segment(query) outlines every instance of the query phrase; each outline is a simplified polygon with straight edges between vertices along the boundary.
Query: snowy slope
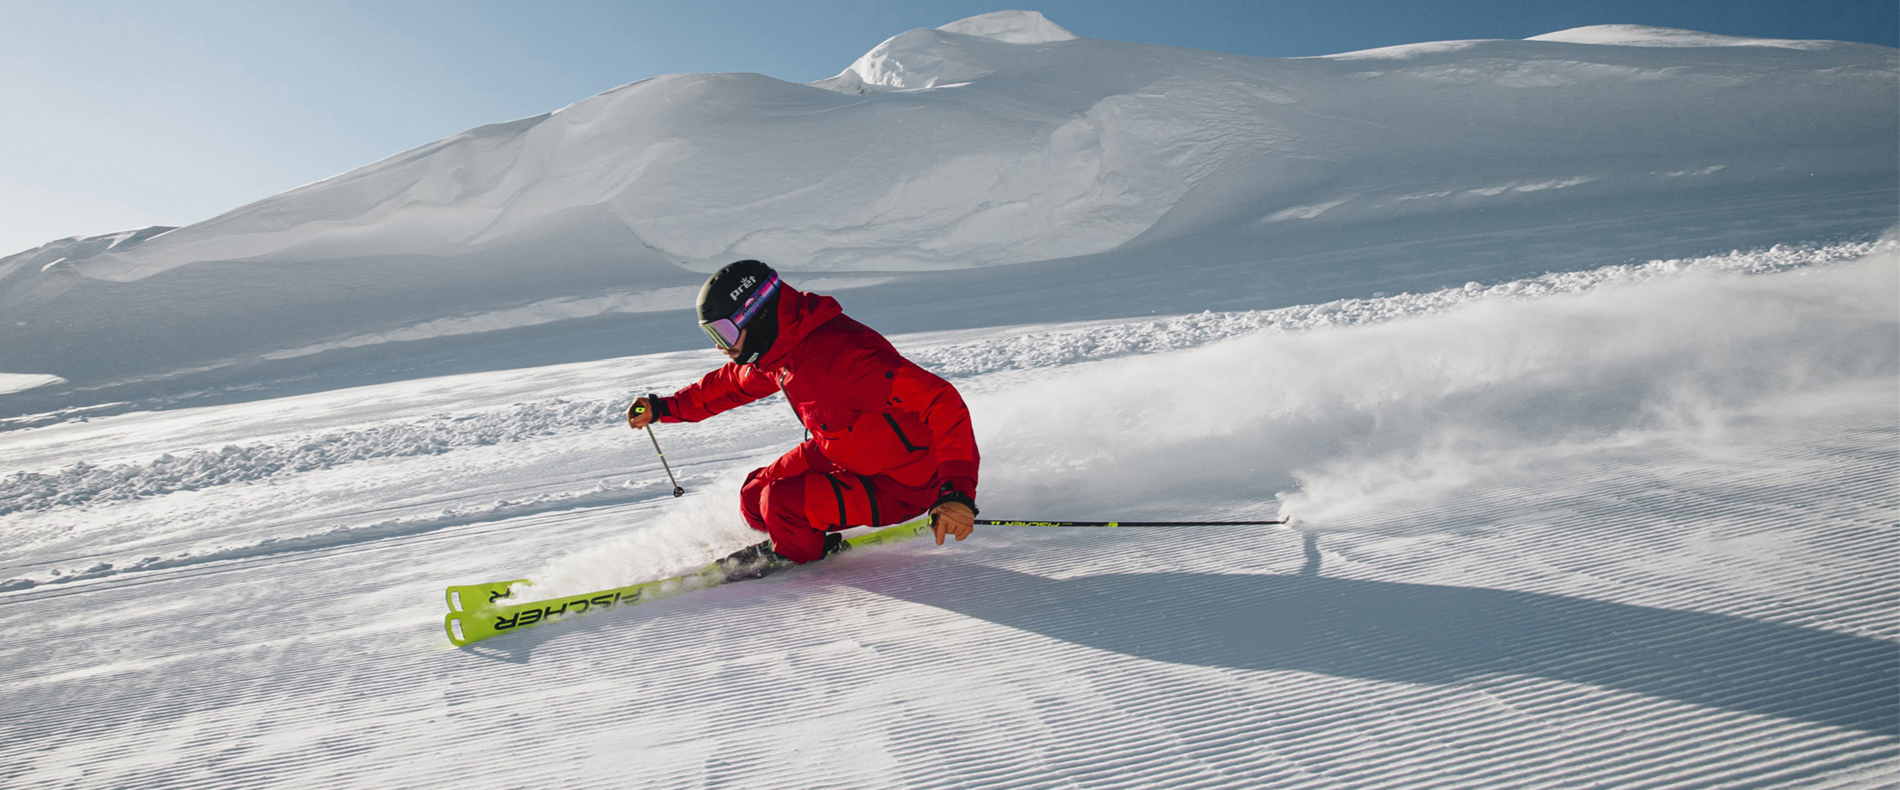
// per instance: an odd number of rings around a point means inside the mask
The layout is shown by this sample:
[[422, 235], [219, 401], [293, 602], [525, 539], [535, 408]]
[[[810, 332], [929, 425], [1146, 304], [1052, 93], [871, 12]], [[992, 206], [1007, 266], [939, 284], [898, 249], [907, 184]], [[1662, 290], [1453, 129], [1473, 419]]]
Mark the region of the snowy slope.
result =
[[[0, 446], [0, 787], [124, 787], [1877, 788], [1900, 782], [1900, 262], [1894, 51], [1832, 42], [1758, 41], [1623, 25], [1279, 62], [1077, 38], [1036, 14], [1004, 13], [898, 35], [818, 86], [745, 75], [673, 75], [630, 85], [547, 116], [480, 130], [188, 227], [67, 240], [0, 263], [0, 411]], [[982, 529], [968, 542], [874, 547], [786, 573], [452, 648], [441, 631], [443, 586], [532, 576], [539, 597], [679, 573], [754, 539], [733, 512], [741, 478], [803, 437], [777, 397], [703, 423], [656, 429], [688, 495], [676, 499], [650, 443], [620, 418], [631, 396], [673, 390], [721, 362], [682, 310], [707, 262], [754, 251], [785, 263], [792, 284], [830, 294], [965, 394], [983, 453], [983, 515], [1037, 519], [1297, 517], [1292, 529]]]
[[[1630, 230], [1657, 211], [1694, 212], [1697, 226], [1775, 223], [1782, 235], [1743, 244], [1830, 240], [1881, 231], [1895, 216], [1897, 60], [1887, 48], [1843, 43], [1722, 40], [1683, 31], [1582, 29], [1526, 40], [1440, 42], [1318, 58], [1277, 60], [1075, 37], [1035, 13], [1001, 13], [892, 37], [832, 79], [801, 86], [751, 74], [673, 74], [632, 83], [542, 116], [483, 127], [183, 228], [77, 254], [30, 253], [0, 261], [0, 372], [63, 376], [76, 389], [311, 353], [637, 314], [671, 303], [705, 271], [736, 258], [760, 257], [792, 271], [909, 271], [988, 267], [1122, 252], [1243, 262], [1269, 274], [1297, 270], [1306, 260], [1273, 257], [1278, 250], [1351, 250], [1423, 237], [1550, 230], [1573, 214], [1598, 211], [1597, 263], [1730, 249], [1659, 249], [1655, 237]], [[679, 349], [677, 337], [636, 330], [623, 352]], [[1822, 212], [1818, 195], [1846, 206]]]
[[769, 401], [700, 425], [666, 425], [661, 435], [690, 495], [675, 501], [650, 449], [615, 413], [629, 393], [677, 386], [714, 362], [706, 351], [393, 384], [238, 405], [127, 415], [5, 434], [7, 455], [35, 472], [6, 480], [0, 622], [6, 629], [0, 780], [31, 787], [418, 786], [1138, 787], [1885, 786], [1900, 770], [1900, 627], [1893, 614], [1900, 416], [1900, 254], [1890, 242], [1620, 266], [1471, 289], [1166, 320], [988, 329], [897, 338], [901, 349], [949, 373], [971, 400], [985, 454], [984, 506], [990, 515], [1105, 517], [1300, 513], [1300, 530], [983, 530], [968, 543], [870, 549], [789, 574], [564, 623], [455, 652], [440, 635], [441, 585], [530, 573], [558, 592], [677, 572], [748, 539], [730, 511], [742, 472], [800, 438], [781, 405]]

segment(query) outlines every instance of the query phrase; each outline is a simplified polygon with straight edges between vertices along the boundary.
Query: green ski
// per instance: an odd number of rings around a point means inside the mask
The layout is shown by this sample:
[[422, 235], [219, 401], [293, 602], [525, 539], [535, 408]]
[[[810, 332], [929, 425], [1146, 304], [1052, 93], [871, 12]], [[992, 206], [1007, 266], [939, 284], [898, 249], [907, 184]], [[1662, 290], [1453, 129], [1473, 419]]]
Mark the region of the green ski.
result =
[[512, 580], [485, 584], [449, 586], [446, 591], [447, 604], [451, 612], [460, 612], [491, 605], [497, 600], [508, 595], [514, 584], [531, 584], [531, 580], [523, 579]]
[[[606, 590], [555, 599], [508, 605], [504, 600], [513, 585], [530, 581], [518, 580], [448, 587], [445, 595], [450, 609], [443, 622], [450, 641], [458, 647], [499, 635], [600, 610], [655, 601], [681, 593], [716, 586], [730, 581], [728, 568], [716, 561], [696, 571], [678, 576]], [[930, 531], [927, 517], [914, 520], [847, 539], [845, 543], [854, 548], [899, 541]]]

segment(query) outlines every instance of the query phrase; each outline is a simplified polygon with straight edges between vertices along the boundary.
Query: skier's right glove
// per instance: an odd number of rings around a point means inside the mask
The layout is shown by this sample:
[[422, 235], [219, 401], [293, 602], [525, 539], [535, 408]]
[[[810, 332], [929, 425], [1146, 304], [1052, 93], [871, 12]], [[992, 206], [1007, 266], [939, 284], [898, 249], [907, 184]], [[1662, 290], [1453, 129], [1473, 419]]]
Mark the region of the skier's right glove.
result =
[[954, 536], [957, 541], [963, 540], [973, 533], [975, 513], [971, 507], [958, 501], [946, 501], [934, 507], [929, 511], [930, 523], [937, 545], [943, 545], [945, 536]]
[[958, 542], [968, 537], [973, 531], [975, 515], [979, 514], [972, 497], [958, 490], [953, 483], [946, 482], [940, 487], [939, 498], [929, 511], [930, 523], [938, 545], [942, 545], [946, 536], [954, 536]]
[[630, 427], [637, 430], [645, 427], [666, 414], [665, 400], [657, 395], [650, 394], [634, 401], [630, 406], [627, 412], [627, 419]]

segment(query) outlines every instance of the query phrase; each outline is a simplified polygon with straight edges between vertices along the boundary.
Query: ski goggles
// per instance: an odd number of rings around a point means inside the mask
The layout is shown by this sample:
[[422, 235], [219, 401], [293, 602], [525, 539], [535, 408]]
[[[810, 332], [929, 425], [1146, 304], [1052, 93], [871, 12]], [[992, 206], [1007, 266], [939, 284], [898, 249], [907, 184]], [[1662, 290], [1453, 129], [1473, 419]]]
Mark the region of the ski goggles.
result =
[[708, 321], [703, 321], [699, 324], [720, 350], [729, 350], [738, 344], [741, 331], [778, 290], [780, 283], [777, 274], [771, 274], [766, 281], [741, 308], [730, 317]]

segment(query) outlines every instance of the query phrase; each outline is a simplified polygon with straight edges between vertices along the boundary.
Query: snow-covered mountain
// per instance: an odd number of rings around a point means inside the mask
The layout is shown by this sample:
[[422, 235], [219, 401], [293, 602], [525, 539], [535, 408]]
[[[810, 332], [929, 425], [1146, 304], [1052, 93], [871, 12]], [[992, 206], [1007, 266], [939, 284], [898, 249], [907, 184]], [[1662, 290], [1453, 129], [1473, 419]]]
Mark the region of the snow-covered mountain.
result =
[[[1888, 788], [1900, 774], [1900, 530], [1900, 236], [1895, 187], [1895, 51], [1618, 26], [1278, 62], [1075, 38], [1037, 15], [1000, 13], [898, 36], [817, 86], [744, 75], [678, 75], [634, 84], [544, 117], [475, 131], [190, 227], [65, 240], [5, 262], [0, 411], [0, 445], [0, 786], [65, 788], [716, 787], [833, 788]], [[685, 572], [757, 539], [735, 512], [744, 475], [805, 438], [777, 397], [644, 436], [624, 427], [630, 398], [673, 391], [724, 362], [684, 314], [707, 264], [746, 253], [774, 258], [794, 285], [829, 294], [963, 394], [982, 450], [981, 515], [1001, 519], [1297, 519], [1290, 527], [1078, 528], [983, 526], [966, 542], [873, 545], [771, 577], [578, 616], [454, 650], [443, 630], [445, 585], [529, 578], [518, 599], [597, 591]]]
[[[1283, 275], [1299, 266], [1265, 259], [1297, 242], [1327, 253], [1459, 227], [1468, 234], [1534, 229], [1561, 214], [1617, 207], [1597, 217], [1613, 238], [1657, 209], [1706, 211], [1708, 224], [1777, 215], [1819, 237], [1876, 231], [1865, 215], [1892, 215], [1899, 63], [1893, 49], [1841, 42], [1753, 40], [1624, 25], [1563, 31], [1528, 40], [1439, 42], [1304, 59], [1269, 59], [1076, 37], [1034, 12], [999, 12], [890, 38], [832, 79], [804, 86], [753, 74], [673, 74], [634, 82], [542, 116], [485, 126], [161, 235], [142, 231], [111, 245], [60, 243], [0, 260], [0, 373], [57, 375], [87, 386], [230, 363], [677, 307], [702, 273], [729, 260], [757, 256], [792, 272], [885, 273], [989, 267], [1145, 250], [1173, 260], [1186, 239], [1197, 257], [1257, 261], [1259, 274]], [[1846, 220], [1769, 205], [1795, 194], [1833, 194], [1854, 216]], [[1608, 260], [1677, 251], [1606, 246]]]

